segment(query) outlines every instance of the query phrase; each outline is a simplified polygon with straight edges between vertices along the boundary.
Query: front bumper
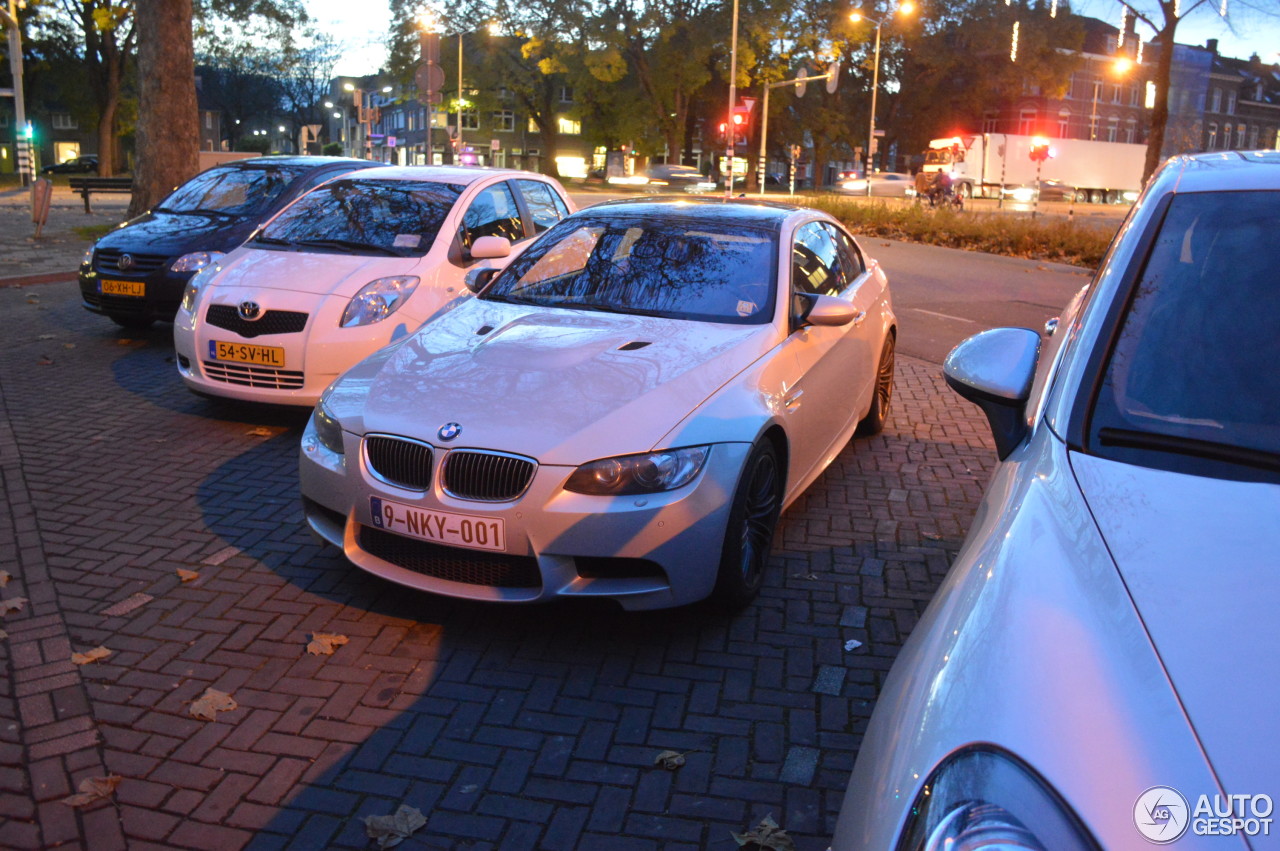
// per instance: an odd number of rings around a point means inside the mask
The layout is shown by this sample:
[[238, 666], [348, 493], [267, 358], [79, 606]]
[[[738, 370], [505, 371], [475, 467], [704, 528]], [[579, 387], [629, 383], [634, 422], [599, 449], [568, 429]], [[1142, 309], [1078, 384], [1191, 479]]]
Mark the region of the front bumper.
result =
[[[340, 548], [353, 564], [370, 573], [408, 587], [452, 597], [499, 602], [534, 603], [569, 597], [606, 597], [631, 610], [667, 608], [705, 599], [713, 591], [732, 497], [750, 444], [715, 444], [699, 477], [685, 487], [666, 493], [618, 497], [587, 496], [562, 489], [573, 467], [539, 466], [527, 490], [515, 500], [499, 503], [464, 500], [446, 494], [440, 485], [439, 469], [449, 450], [434, 449], [432, 485], [424, 492], [401, 489], [375, 478], [367, 468], [362, 437], [344, 432], [345, 452], [339, 456], [320, 445], [310, 422], [304, 434], [300, 456], [300, 481], [306, 522], [319, 537]], [[500, 519], [505, 529], [505, 552], [496, 553], [430, 543], [373, 527], [371, 497], [434, 511], [465, 515], [481, 520]]]
[[[91, 266], [81, 265], [78, 281], [84, 308], [97, 314], [129, 320], [151, 320], [172, 322], [177, 312], [187, 283], [194, 273], [168, 271], [173, 258], [168, 258], [160, 267], [144, 273], [98, 270]], [[131, 284], [141, 284], [144, 294], [140, 296], [105, 294], [101, 291], [103, 280], [127, 282]]]

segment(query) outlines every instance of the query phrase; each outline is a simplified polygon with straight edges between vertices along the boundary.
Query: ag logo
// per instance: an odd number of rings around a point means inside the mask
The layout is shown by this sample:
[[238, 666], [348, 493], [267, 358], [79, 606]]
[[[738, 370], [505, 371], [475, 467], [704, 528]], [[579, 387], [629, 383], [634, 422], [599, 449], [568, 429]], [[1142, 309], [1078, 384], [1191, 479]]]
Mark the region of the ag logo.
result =
[[243, 319], [251, 321], [256, 320], [260, 317], [261, 310], [260, 305], [252, 301], [243, 301], [238, 306], [238, 313]]
[[117, 261], [117, 268], [121, 271], [126, 271], [134, 266], [134, 258], [129, 254], [125, 253], [120, 256]]
[[457, 422], [450, 422], [440, 427], [438, 431], [438, 436], [441, 440], [450, 441], [456, 438], [462, 432], [462, 427]]
[[1156, 844], [1166, 844], [1174, 842], [1186, 832], [1190, 819], [1190, 812], [1186, 799], [1175, 789], [1165, 786], [1155, 786], [1148, 789], [1139, 796], [1134, 806], [1134, 819], [1135, 825], [1144, 838]]

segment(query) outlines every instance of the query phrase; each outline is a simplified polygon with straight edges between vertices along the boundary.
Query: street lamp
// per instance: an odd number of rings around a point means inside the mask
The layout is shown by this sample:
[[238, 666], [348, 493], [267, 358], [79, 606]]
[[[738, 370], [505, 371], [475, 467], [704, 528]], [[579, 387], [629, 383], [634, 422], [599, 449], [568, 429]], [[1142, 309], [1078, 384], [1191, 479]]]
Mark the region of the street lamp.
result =
[[[874, 145], [875, 133], [875, 124], [878, 87], [878, 74], [880, 58], [881, 29], [884, 22], [865, 15], [859, 11], [853, 11], [849, 17], [855, 24], [864, 20], [875, 25], [876, 32], [873, 65], [873, 84], [871, 92], [871, 107], [869, 123], [869, 130], [864, 173], [867, 197], [871, 196], [872, 149]], [[912, 14], [915, 8], [913, 3], [909, 0], [898, 7], [897, 12], [906, 15]]]
[[[1094, 89], [1090, 121], [1090, 140], [1095, 141], [1097, 137], [1096, 130], [1097, 107], [1099, 95], [1104, 81], [1099, 78], [1094, 80]], [[1122, 76], [1130, 71], [1134, 66], [1134, 62], [1126, 57], [1120, 57], [1112, 64], [1111, 69], [1115, 75]]]

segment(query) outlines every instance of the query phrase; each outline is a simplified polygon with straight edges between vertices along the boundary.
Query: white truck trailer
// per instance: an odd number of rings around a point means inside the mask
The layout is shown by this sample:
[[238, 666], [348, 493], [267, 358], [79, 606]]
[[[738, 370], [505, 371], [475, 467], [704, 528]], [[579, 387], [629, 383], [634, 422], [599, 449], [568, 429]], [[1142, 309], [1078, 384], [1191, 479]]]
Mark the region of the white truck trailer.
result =
[[1037, 164], [1030, 156], [1033, 142], [1049, 143], [1049, 156], [1040, 171], [1040, 180], [1074, 189], [1076, 202], [1113, 203], [1136, 200], [1140, 188], [1146, 153], [1146, 145], [1069, 139], [1050, 139], [1020, 135], [991, 133], [931, 140], [922, 171], [927, 172], [949, 171], [954, 191], [969, 197], [999, 197], [1003, 194], [1031, 195], [1037, 187]]

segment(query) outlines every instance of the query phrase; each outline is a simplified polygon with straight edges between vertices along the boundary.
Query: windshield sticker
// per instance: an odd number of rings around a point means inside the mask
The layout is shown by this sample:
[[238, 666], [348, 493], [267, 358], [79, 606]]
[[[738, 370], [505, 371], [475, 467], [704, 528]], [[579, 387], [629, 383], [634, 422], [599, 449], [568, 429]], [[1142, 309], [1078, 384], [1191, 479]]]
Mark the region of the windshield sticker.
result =
[[758, 310], [757, 305], [753, 302], [742, 300], [738, 300], [736, 309], [739, 316], [746, 317], [753, 314]]
[[421, 242], [421, 235], [417, 234], [397, 234], [394, 239], [394, 247], [403, 248], [415, 248], [419, 246]]

